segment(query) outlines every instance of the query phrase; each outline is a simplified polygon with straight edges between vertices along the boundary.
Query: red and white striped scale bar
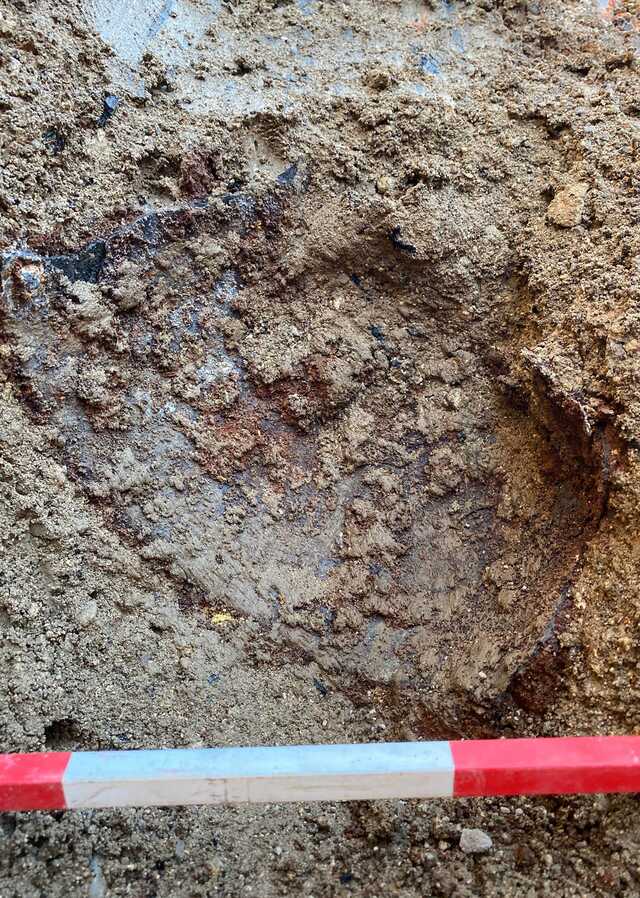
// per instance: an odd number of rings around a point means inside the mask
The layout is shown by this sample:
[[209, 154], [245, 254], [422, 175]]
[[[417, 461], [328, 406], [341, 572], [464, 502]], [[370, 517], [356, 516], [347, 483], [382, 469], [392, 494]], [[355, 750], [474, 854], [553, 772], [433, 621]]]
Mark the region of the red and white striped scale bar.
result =
[[0, 811], [262, 802], [485, 796], [609, 792], [640, 792], [640, 736], [611, 736], [607, 737], [552, 738], [238, 748], [37, 753], [0, 755]]

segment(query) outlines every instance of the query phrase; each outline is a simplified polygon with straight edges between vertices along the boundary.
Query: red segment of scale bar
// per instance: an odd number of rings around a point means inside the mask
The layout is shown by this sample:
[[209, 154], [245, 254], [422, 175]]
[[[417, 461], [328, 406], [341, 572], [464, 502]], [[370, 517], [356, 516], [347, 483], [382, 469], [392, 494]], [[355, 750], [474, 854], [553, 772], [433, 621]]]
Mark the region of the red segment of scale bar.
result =
[[0, 755], [0, 811], [44, 810], [65, 809], [66, 804], [62, 780], [71, 756], [71, 752], [47, 752], [45, 753]]
[[483, 796], [623, 792], [640, 792], [640, 736], [614, 736], [607, 737], [543, 738], [492, 740], [450, 741], [454, 765], [454, 797]]

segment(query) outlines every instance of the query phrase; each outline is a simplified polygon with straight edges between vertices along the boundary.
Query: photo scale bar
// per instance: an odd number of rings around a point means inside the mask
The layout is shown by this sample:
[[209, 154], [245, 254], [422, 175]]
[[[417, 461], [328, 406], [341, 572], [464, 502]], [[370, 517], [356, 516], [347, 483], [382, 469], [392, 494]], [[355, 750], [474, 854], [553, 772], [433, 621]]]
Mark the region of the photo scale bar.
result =
[[617, 792], [640, 792], [640, 736], [610, 736], [604, 737], [546, 738], [238, 748], [33, 753], [0, 755], [0, 811], [244, 803], [248, 802], [327, 801]]

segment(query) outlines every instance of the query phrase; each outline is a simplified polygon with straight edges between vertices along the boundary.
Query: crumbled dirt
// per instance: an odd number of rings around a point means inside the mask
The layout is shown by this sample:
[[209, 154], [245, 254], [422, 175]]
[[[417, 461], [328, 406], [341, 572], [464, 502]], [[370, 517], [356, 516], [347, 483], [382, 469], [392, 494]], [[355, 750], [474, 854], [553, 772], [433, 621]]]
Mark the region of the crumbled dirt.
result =
[[[0, 654], [3, 664], [1, 749], [15, 751], [632, 732], [638, 728], [638, 585], [640, 306], [638, 4], [500, 0], [447, 4], [402, 0], [191, 2], [124, 4], [15, 0], [0, 17], [0, 238], [3, 255], [0, 307]], [[446, 802], [405, 802], [3, 815], [0, 896], [426, 895], [640, 895], [635, 796]], [[477, 856], [460, 850], [462, 828], [481, 828], [494, 844]]]

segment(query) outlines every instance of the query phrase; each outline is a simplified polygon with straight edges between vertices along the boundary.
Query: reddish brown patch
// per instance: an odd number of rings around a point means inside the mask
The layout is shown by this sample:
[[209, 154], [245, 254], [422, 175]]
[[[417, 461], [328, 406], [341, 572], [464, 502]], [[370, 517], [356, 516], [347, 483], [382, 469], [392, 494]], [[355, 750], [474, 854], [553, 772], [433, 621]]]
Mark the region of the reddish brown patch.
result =
[[225, 418], [221, 423], [207, 416], [197, 432], [193, 434], [198, 448], [199, 461], [208, 473], [220, 480], [226, 479], [233, 473], [246, 468], [251, 454], [262, 447], [262, 438], [258, 416], [249, 412], [244, 408], [232, 415]]
[[[327, 420], [334, 414], [336, 409], [344, 404], [331, 381], [328, 371], [330, 360], [322, 358], [306, 362], [305, 368], [299, 376], [283, 379], [268, 385], [259, 385], [255, 390], [259, 397], [274, 403], [278, 413], [285, 422], [299, 427], [311, 419]], [[304, 400], [304, 404], [300, 410], [293, 400], [296, 396]]]
[[527, 661], [513, 677], [509, 685], [509, 692], [516, 704], [529, 713], [540, 715], [548, 708], [549, 704], [558, 693], [562, 675], [567, 666], [568, 652], [562, 648], [555, 635], [538, 646]]
[[184, 155], [180, 162], [179, 186], [182, 193], [187, 196], [194, 197], [207, 195], [211, 190], [212, 184], [218, 179], [218, 155], [211, 151], [201, 149], [193, 151]]

